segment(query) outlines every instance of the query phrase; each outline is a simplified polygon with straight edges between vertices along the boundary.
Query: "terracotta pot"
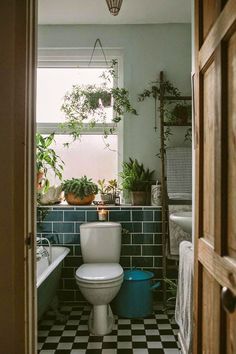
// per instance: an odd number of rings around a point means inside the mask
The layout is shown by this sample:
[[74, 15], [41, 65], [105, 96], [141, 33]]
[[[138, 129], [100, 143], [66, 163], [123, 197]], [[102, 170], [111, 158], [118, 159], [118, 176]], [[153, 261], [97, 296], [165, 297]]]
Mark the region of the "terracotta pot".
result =
[[45, 176], [44, 172], [40, 171], [38, 173], [37, 171], [36, 180], [36, 188], [38, 191], [42, 189], [45, 183]]
[[131, 194], [132, 205], [147, 205], [147, 199], [148, 193], [145, 191], [132, 191]]
[[82, 199], [78, 197], [75, 197], [73, 193], [69, 193], [65, 195], [65, 198], [68, 204], [73, 205], [90, 205], [95, 198], [95, 196], [94, 194], [87, 196]]

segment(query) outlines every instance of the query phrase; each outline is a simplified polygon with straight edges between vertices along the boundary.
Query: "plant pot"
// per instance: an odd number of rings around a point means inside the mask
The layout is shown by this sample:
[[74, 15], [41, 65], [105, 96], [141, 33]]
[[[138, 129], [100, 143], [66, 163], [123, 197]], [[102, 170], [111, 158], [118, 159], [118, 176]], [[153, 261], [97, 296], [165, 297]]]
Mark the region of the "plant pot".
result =
[[147, 205], [147, 195], [148, 195], [146, 191], [132, 191], [131, 193], [131, 197], [132, 205]]
[[188, 106], [184, 106], [176, 105], [174, 109], [173, 110], [173, 114], [175, 118], [176, 123], [181, 124], [187, 124], [189, 120], [189, 110]]
[[76, 196], [72, 193], [69, 193], [65, 195], [65, 198], [68, 204], [73, 205], [90, 205], [95, 198], [95, 196], [94, 194], [87, 196], [82, 199], [78, 197], [74, 197]]
[[115, 195], [111, 193], [101, 193], [101, 199], [104, 205], [105, 204], [115, 204]]
[[36, 180], [36, 187], [37, 191], [40, 191], [43, 187], [45, 183], [45, 173], [43, 171], [39, 171], [38, 173], [37, 171]]

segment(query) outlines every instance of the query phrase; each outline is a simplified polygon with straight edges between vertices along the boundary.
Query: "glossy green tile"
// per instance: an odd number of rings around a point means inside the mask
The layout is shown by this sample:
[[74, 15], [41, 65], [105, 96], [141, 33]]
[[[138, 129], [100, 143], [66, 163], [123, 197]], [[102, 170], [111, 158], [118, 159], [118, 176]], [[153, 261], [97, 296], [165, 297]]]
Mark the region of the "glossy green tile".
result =
[[129, 234], [123, 234], [122, 237], [122, 244], [131, 244], [131, 235]]
[[120, 263], [122, 267], [131, 267], [131, 257], [127, 256], [121, 256], [120, 259]]
[[132, 221], [153, 221], [153, 211], [139, 211], [133, 210], [132, 213]]
[[153, 255], [153, 256], [162, 255], [163, 253], [162, 246], [156, 245], [149, 246], [143, 245], [142, 248], [142, 255], [146, 256]]
[[87, 221], [90, 222], [98, 221], [98, 212], [96, 211], [87, 211]]
[[134, 257], [136, 256], [132, 257], [132, 267], [153, 267], [153, 257]]
[[52, 211], [50, 210], [46, 216], [45, 215], [44, 221], [63, 221], [63, 211]]
[[130, 212], [128, 211], [115, 211], [113, 210], [109, 212], [109, 220], [112, 221], [116, 221], [121, 222], [126, 221], [130, 221]]
[[131, 233], [141, 233], [142, 231], [142, 223], [140, 222], [122, 222], [121, 224], [123, 228], [124, 228], [130, 232]]
[[64, 220], [67, 221], [85, 221], [85, 211], [64, 211]]
[[63, 267], [62, 270], [62, 278], [74, 278], [75, 272], [74, 274], [74, 269], [76, 268], [72, 267], [69, 268], [68, 266], [67, 268]]
[[54, 222], [53, 225], [53, 233], [74, 233], [74, 223], [66, 222]]
[[161, 232], [162, 228], [162, 224], [161, 223], [153, 222], [144, 222], [143, 225], [143, 232], [146, 233], [157, 233]]
[[153, 244], [153, 234], [144, 234], [140, 233], [142, 234], [133, 234], [132, 237], [132, 244]]
[[74, 255], [78, 256], [82, 256], [81, 251], [81, 247], [79, 246], [74, 246]]
[[127, 256], [136, 255], [138, 255], [136, 256], [141, 255], [141, 246], [135, 245], [122, 245], [121, 250], [121, 254], [122, 256], [126, 255]]
[[64, 289], [71, 290], [76, 290], [78, 289], [78, 285], [76, 283], [75, 277], [74, 279], [64, 279]]
[[159, 268], [163, 266], [163, 257], [161, 256], [154, 256], [154, 267], [158, 267]]
[[80, 244], [80, 235], [76, 233], [75, 234], [71, 233], [73, 234], [64, 234], [63, 241], [63, 242], [65, 245], [74, 244]]
[[37, 233], [43, 233], [41, 234], [48, 233], [52, 233], [52, 223], [50, 222], [40, 222], [42, 223], [37, 223]]
[[64, 266], [67, 267], [78, 267], [83, 264], [83, 262], [82, 257], [76, 256], [67, 256], [64, 261]]

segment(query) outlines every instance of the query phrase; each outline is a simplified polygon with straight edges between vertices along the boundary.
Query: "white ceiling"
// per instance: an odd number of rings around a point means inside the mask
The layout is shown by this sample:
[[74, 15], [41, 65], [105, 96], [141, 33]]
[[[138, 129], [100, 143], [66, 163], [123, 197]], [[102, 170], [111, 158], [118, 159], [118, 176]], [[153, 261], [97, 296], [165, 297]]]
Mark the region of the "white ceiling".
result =
[[123, 2], [119, 15], [115, 17], [110, 14], [105, 0], [38, 0], [39, 12], [39, 24], [141, 24], [164, 23], [187, 23], [191, 22], [191, 0], [123, 0]]

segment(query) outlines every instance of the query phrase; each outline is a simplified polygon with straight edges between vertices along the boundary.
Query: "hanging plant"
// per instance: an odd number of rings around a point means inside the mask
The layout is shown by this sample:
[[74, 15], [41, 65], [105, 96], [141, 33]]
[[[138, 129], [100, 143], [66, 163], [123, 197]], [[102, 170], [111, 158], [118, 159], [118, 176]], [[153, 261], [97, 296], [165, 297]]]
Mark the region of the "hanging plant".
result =
[[[151, 82], [149, 88], [145, 89], [142, 93], [138, 95], [138, 101], [141, 102], [148, 98], [154, 98], [154, 120], [155, 124], [154, 126], [154, 130], [157, 131], [157, 111], [158, 113], [157, 104], [157, 100], [160, 100], [161, 97], [169, 96], [176, 99], [175, 101], [171, 100], [164, 100], [164, 106], [162, 107], [164, 115], [164, 122], [178, 125], [183, 125], [188, 123], [191, 119], [191, 105], [183, 101], [177, 100], [182, 96], [178, 88], [174, 87], [170, 81], [166, 80], [162, 82], [158, 80]], [[167, 125], [164, 130], [164, 148], [166, 148], [166, 143], [170, 138], [172, 134], [171, 127]], [[185, 141], [190, 140], [190, 134], [188, 131], [185, 135]], [[156, 156], [160, 157], [160, 153]]]
[[[105, 138], [109, 133], [112, 134], [115, 130], [117, 125], [121, 120], [125, 113], [130, 113], [137, 116], [137, 111], [131, 104], [128, 90], [119, 87], [113, 88], [108, 87], [108, 83], [114, 78], [116, 74], [115, 65], [117, 65], [117, 60], [112, 60], [111, 66], [107, 73], [103, 73], [101, 77], [105, 80], [102, 86], [90, 85], [85, 86], [73, 85], [72, 89], [65, 96], [61, 109], [65, 114], [66, 121], [62, 125], [63, 130], [67, 130], [72, 136], [74, 140], [80, 138], [82, 129], [84, 128], [84, 123], [88, 123], [88, 128], [91, 129], [98, 123], [103, 124], [104, 134]], [[113, 126], [108, 128], [107, 114], [106, 107], [108, 105], [112, 106], [114, 115], [112, 120]]]

